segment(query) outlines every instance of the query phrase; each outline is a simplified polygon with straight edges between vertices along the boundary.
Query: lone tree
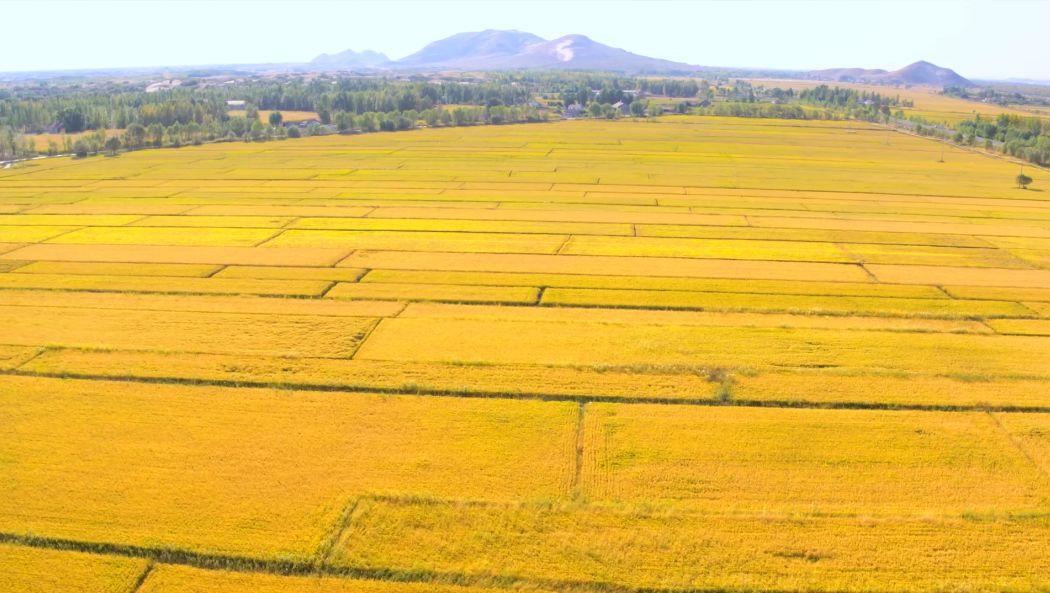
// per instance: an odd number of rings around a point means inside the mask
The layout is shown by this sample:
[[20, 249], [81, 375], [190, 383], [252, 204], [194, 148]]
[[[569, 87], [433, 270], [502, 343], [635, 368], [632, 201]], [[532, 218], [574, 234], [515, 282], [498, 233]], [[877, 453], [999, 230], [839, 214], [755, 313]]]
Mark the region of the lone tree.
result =
[[115, 136], [110, 136], [105, 142], [104, 146], [107, 151], [111, 156], [115, 156], [121, 147], [121, 142], [119, 138]]
[[1016, 182], [1019, 188], [1023, 189], [1027, 189], [1027, 186], [1033, 182], [1032, 178], [1022, 173], [1016, 177]]
[[277, 127], [281, 125], [283, 120], [283, 115], [278, 111], [274, 111], [269, 114], [269, 124], [273, 127]]

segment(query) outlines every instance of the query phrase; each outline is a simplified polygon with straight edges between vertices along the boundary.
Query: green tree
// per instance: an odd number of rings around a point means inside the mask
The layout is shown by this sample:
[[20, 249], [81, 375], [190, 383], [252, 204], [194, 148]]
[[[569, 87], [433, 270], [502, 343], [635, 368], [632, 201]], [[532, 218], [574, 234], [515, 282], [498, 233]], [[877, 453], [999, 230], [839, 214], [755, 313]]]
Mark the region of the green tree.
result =
[[154, 147], [159, 147], [162, 145], [165, 132], [164, 126], [159, 123], [153, 123], [148, 126], [146, 133]]
[[74, 153], [77, 158], [84, 158], [88, 156], [90, 151], [90, 148], [87, 141], [83, 138], [78, 138], [73, 145], [73, 149]]
[[1015, 178], [1018, 188], [1027, 189], [1027, 186], [1033, 182], [1032, 178], [1022, 173]]
[[75, 133], [85, 130], [87, 126], [87, 117], [81, 109], [74, 107], [67, 107], [60, 110], [57, 115], [58, 122], [60, 123], [66, 133]]
[[120, 139], [116, 136], [111, 136], [105, 141], [104, 145], [105, 149], [111, 156], [115, 156], [121, 147], [121, 143]]
[[272, 111], [268, 117], [269, 123], [271, 127], [278, 127], [282, 125], [283, 119], [283, 115], [278, 111]]
[[138, 123], [132, 123], [125, 129], [124, 142], [127, 147], [133, 149], [143, 148], [147, 132], [145, 127]]

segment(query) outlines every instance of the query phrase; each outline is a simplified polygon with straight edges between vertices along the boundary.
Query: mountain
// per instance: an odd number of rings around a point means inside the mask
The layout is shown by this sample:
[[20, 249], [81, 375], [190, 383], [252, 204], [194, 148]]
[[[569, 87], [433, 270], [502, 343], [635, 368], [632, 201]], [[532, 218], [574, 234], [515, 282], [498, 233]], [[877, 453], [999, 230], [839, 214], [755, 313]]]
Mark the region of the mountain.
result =
[[[461, 33], [430, 43], [417, 52], [394, 62], [352, 65], [413, 70], [467, 70], [556, 69], [597, 70], [632, 72], [689, 72], [698, 70], [697, 66], [643, 56], [599, 43], [583, 35], [569, 35], [552, 40], [546, 40], [534, 34], [513, 30], [486, 30]], [[334, 56], [320, 56], [311, 62], [311, 66], [323, 68], [343, 64], [332, 61], [345, 53]], [[362, 55], [349, 52], [352, 57]]]
[[336, 54], [320, 54], [309, 63], [311, 67], [322, 69], [339, 69], [372, 68], [383, 67], [391, 62], [385, 54], [369, 50], [358, 52], [347, 50]]
[[894, 71], [889, 71], [878, 69], [845, 68], [818, 70], [807, 72], [806, 77], [811, 79], [838, 82], [861, 82], [879, 84], [923, 85], [936, 86], [973, 86], [972, 82], [961, 76], [951, 69], [940, 67], [925, 61], [919, 61]]
[[549, 41], [543, 41], [527, 45], [518, 54], [496, 61], [491, 61], [482, 65], [490, 68], [531, 69], [564, 69], [629, 71], [635, 72], [646, 71], [695, 71], [698, 67], [687, 64], [643, 56], [597, 42], [583, 35], [568, 35]]
[[972, 82], [961, 76], [951, 69], [939, 67], [926, 61], [918, 61], [896, 71], [890, 72], [885, 76], [885, 82], [908, 84], [943, 86], [973, 86]]
[[397, 67], [408, 68], [457, 68], [464, 64], [487, 62], [495, 63], [518, 54], [528, 45], [543, 42], [542, 38], [530, 33], [511, 30], [487, 30], [479, 32], [470, 32], [460, 33], [428, 44], [422, 49], [396, 62]]
[[839, 82], [856, 82], [868, 80], [885, 75], [888, 71], [880, 69], [846, 68], [827, 69], [810, 71], [806, 73], [807, 77], [819, 80], [823, 80]]

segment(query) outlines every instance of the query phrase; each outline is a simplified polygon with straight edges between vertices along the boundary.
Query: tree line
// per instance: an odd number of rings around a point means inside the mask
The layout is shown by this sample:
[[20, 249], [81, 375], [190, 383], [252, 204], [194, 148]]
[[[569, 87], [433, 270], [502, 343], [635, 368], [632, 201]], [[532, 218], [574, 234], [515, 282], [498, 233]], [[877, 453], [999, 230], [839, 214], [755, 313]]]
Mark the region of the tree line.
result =
[[973, 119], [960, 122], [957, 126], [953, 140], [959, 143], [974, 145], [983, 140], [985, 149], [992, 149], [998, 146], [1002, 153], [1042, 165], [1050, 165], [1050, 122], [1040, 118], [1006, 114], [1001, 114], [994, 119], [982, 118], [978, 115]]

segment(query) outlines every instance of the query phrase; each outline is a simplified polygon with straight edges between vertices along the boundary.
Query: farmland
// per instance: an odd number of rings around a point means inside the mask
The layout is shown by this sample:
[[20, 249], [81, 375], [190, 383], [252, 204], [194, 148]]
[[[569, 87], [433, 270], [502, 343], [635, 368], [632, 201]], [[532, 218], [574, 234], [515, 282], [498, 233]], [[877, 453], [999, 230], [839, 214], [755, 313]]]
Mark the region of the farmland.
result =
[[448, 128], [264, 142], [233, 142], [25, 162], [0, 173], [0, 590], [165, 593], [243, 592], [491, 593], [499, 591], [821, 591], [834, 592], [1046, 591], [1050, 583], [1050, 337], [1050, 173], [1029, 166], [1030, 190], [1015, 187], [1018, 164], [866, 123], [675, 116], [661, 118]]

